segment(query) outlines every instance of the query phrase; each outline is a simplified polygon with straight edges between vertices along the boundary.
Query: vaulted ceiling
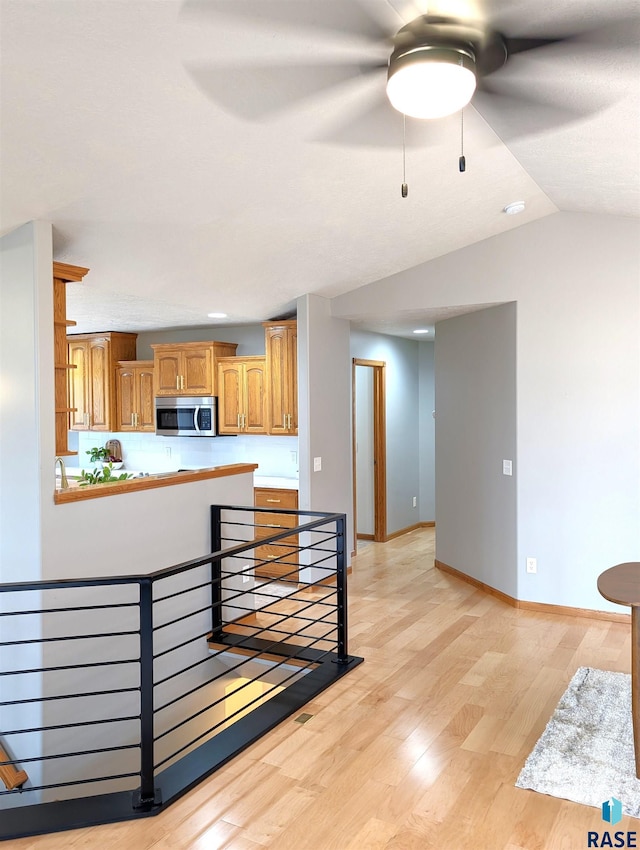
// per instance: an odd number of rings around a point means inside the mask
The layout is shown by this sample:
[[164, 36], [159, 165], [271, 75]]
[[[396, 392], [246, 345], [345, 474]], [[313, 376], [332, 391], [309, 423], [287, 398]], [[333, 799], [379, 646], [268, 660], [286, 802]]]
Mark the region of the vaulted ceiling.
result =
[[[640, 61], [637, 0], [549, 0], [545, 2], [356, 0], [0, 0], [1, 148], [0, 225], [4, 233], [34, 218], [53, 222], [55, 259], [90, 267], [85, 284], [69, 286], [69, 314], [78, 320], [78, 330], [135, 330], [220, 324], [206, 317], [213, 310], [229, 314], [225, 324], [242, 324], [286, 314], [304, 292], [333, 296], [562, 209], [633, 216], [640, 215]], [[511, 36], [577, 35], [573, 40], [513, 56], [490, 80], [493, 94], [481, 90], [464, 112], [465, 173], [458, 172], [461, 137], [460, 114], [435, 122], [407, 121], [406, 179], [410, 195], [401, 198], [403, 118], [384, 100], [385, 64], [391, 49], [389, 39], [404, 23], [425, 12], [483, 20]], [[524, 214], [508, 217], [502, 208], [519, 199], [527, 203]], [[380, 63], [379, 73], [359, 72], [369, 62]], [[386, 331], [399, 331], [390, 315]], [[410, 322], [438, 318], [424, 313]]]

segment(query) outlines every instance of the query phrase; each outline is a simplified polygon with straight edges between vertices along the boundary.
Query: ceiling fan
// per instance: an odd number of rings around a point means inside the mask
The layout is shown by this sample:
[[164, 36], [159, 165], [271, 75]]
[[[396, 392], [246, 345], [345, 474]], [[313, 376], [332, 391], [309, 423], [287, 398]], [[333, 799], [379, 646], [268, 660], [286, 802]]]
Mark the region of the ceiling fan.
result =
[[[407, 117], [432, 120], [458, 112], [471, 101], [475, 107], [490, 102], [507, 111], [519, 106], [531, 114], [536, 131], [557, 126], [606, 105], [591, 93], [588, 107], [571, 102], [556, 91], [549, 97], [531, 81], [510, 73], [511, 59], [521, 53], [545, 55], [553, 62], [568, 56], [571, 60], [580, 49], [594, 48], [596, 56], [587, 56], [587, 62], [597, 61], [598, 51], [637, 46], [638, 13], [616, 18], [589, 19], [589, 26], [579, 20], [544, 27], [542, 33], [530, 24], [522, 5], [494, 3], [504, 18], [486, 22], [440, 14], [420, 14], [393, 32], [388, 18], [382, 24], [373, 14], [374, 6], [361, 0], [186, 0], [184, 12], [196, 19], [216, 23], [217, 14], [255, 23], [264, 23], [276, 30], [297, 28], [354, 35], [371, 46], [372, 60], [363, 62], [361, 52], [354, 61], [274, 62], [258, 65], [249, 60], [241, 66], [200, 64], [188, 67], [198, 86], [217, 102], [245, 118], [260, 120], [352, 79], [386, 73], [386, 90], [381, 80], [377, 110], [384, 104], [388, 119], [388, 104]], [[391, 7], [398, 23], [403, 23], [396, 9]], [[375, 134], [378, 143], [389, 136]]]

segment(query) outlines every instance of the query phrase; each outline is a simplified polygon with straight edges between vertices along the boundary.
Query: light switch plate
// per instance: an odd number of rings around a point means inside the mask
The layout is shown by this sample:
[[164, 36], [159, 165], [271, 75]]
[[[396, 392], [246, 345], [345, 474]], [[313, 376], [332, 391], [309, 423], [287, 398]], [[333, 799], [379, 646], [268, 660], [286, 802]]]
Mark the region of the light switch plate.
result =
[[322, 458], [320, 457], [314, 457], [313, 462], [313, 466], [314, 472], [316, 472], [321, 471], [322, 467]]
[[503, 459], [503, 475], [511, 476], [512, 474], [512, 462], [511, 460]]

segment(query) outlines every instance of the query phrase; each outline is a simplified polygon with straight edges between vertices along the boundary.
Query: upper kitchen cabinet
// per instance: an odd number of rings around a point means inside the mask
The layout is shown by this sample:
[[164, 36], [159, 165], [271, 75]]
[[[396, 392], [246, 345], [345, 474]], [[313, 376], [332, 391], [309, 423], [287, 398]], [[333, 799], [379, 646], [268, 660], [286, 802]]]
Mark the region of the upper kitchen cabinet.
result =
[[69, 427], [73, 430], [84, 430], [107, 431], [115, 430], [117, 421], [115, 375], [119, 360], [135, 360], [137, 334], [109, 332], [100, 334], [80, 334], [67, 337], [69, 364], [73, 367], [69, 373], [68, 389], [69, 397]]
[[243, 433], [266, 434], [268, 429], [266, 379], [266, 358], [261, 356], [252, 356], [243, 358], [233, 357], [219, 358], [217, 366], [218, 406], [218, 434], [238, 434]]
[[154, 409], [154, 361], [120, 361], [116, 370], [116, 416], [115, 431], [155, 432]]
[[269, 400], [269, 434], [294, 435], [298, 434], [297, 399], [297, 323], [294, 319], [275, 323], [264, 323]]
[[154, 368], [155, 396], [217, 396], [216, 377], [216, 362], [218, 357], [234, 356], [238, 344], [224, 342], [209, 341], [174, 344], [154, 344]]

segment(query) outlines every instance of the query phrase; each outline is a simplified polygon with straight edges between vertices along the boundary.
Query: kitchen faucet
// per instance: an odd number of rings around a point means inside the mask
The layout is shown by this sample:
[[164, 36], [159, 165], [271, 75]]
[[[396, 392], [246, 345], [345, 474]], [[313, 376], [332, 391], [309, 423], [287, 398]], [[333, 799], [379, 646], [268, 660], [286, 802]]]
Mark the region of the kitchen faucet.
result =
[[60, 463], [61, 473], [61, 488], [66, 489], [70, 486], [66, 474], [65, 465], [62, 457], [56, 455], [54, 466], [57, 470], [58, 461]]

